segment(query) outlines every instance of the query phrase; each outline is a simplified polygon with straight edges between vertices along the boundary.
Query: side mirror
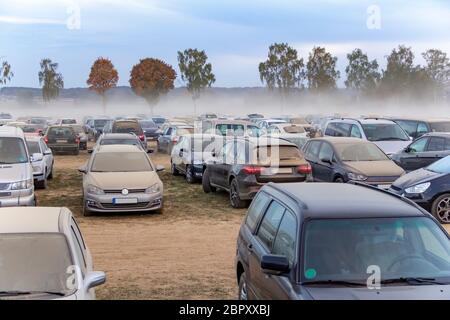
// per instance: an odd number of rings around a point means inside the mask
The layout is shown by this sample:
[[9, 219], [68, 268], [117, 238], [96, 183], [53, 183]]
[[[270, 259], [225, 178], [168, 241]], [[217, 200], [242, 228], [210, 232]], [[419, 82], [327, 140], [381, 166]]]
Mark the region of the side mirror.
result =
[[288, 259], [284, 256], [276, 255], [269, 255], [271, 254], [262, 256], [261, 263], [261, 268], [265, 274], [276, 275], [280, 275], [288, 273], [290, 271], [290, 267]]
[[47, 150], [42, 154], [45, 155], [52, 155], [52, 151], [49, 149]]
[[405, 148], [404, 151], [406, 153], [410, 153], [411, 152], [411, 148], [409, 146]]
[[87, 274], [84, 281], [86, 291], [90, 289], [101, 285], [105, 283], [106, 281], [106, 275], [104, 272], [98, 271], [94, 271], [87, 273]]
[[157, 165], [156, 168], [156, 172], [160, 172], [165, 170], [164, 166], [160, 165]]
[[31, 161], [34, 162], [42, 161], [43, 159], [43, 154], [39, 153], [34, 153], [31, 157]]
[[88, 148], [87, 153], [92, 154], [93, 153], [93, 149], [89, 149]]
[[84, 165], [83, 167], [81, 167], [77, 170], [81, 173], [86, 174], [87, 173], [87, 169]]

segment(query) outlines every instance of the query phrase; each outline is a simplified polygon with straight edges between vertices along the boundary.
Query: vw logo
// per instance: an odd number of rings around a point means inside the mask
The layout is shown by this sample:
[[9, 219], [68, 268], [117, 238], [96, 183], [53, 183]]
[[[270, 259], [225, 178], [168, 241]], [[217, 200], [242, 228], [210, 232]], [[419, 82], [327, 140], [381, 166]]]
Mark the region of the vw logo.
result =
[[126, 189], [123, 189], [122, 191], [122, 195], [128, 195], [129, 193], [130, 192]]

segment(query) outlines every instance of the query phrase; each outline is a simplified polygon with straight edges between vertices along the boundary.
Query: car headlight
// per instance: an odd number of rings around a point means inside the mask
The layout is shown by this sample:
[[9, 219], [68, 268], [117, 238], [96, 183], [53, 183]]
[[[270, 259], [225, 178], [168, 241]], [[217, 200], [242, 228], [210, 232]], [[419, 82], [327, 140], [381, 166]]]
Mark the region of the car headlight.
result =
[[40, 166], [33, 166], [33, 172], [41, 172], [42, 171]]
[[11, 184], [10, 189], [13, 190], [21, 190], [28, 189], [32, 188], [33, 184], [33, 180], [29, 179], [31, 180], [25, 180], [12, 183]]
[[405, 190], [406, 193], [414, 194], [423, 193], [429, 188], [431, 184], [430, 182], [425, 182], [427, 183], [424, 183], [407, 188]]
[[362, 174], [359, 174], [350, 172], [347, 174], [349, 179], [352, 180], [359, 181], [363, 181], [367, 180], [368, 177]]
[[89, 185], [87, 189], [87, 192], [90, 194], [99, 195], [103, 195], [104, 193], [105, 192], [101, 189], [93, 185]]
[[147, 194], [150, 194], [159, 193], [161, 190], [160, 186], [157, 182], [157, 184], [155, 184], [145, 190], [146, 195]]

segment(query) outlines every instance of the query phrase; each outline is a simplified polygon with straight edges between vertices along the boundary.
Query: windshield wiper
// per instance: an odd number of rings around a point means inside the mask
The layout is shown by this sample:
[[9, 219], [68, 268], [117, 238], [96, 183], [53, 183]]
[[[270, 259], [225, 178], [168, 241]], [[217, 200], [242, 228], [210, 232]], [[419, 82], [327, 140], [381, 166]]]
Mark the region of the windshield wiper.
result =
[[301, 284], [306, 285], [314, 285], [319, 284], [317, 285], [324, 284], [333, 284], [347, 286], [367, 286], [367, 284], [362, 282], [351, 281], [341, 280], [318, 280], [316, 281], [306, 281]]
[[410, 139], [403, 139], [399, 137], [386, 137], [384, 138], [374, 139], [370, 141], [407, 141]]
[[380, 280], [380, 284], [389, 284], [400, 283], [404, 283], [412, 285], [426, 285], [431, 284], [442, 285], [449, 284], [447, 283], [438, 281], [434, 278], [418, 277], [401, 277], [399, 278], [386, 279], [381, 281]]
[[65, 296], [66, 295], [64, 292], [46, 291], [18, 291], [12, 290], [10, 291], [0, 291], [0, 296], [14, 296], [25, 295], [41, 293], [55, 295], [61, 296]]

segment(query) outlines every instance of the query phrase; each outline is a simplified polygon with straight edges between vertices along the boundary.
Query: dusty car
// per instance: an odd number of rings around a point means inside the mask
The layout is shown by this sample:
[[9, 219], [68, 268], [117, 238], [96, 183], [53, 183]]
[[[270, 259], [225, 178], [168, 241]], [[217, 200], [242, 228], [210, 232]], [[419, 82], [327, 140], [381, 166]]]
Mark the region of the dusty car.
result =
[[[53, 154], [51, 150], [45, 143], [42, 137], [37, 136], [30, 136], [26, 135], [26, 142], [29, 153], [32, 155], [31, 160], [32, 166], [33, 168], [34, 182], [36, 188], [45, 189], [47, 188], [47, 181], [53, 178], [53, 174], [54, 160]], [[37, 156], [35, 155], [39, 156], [35, 159], [33, 158]]]
[[145, 150], [148, 150], [148, 145], [147, 138], [140, 124], [137, 120], [116, 120], [108, 123], [103, 130], [103, 133], [119, 133], [126, 134], [130, 133], [134, 134], [138, 137], [141, 142], [142, 146]]
[[312, 181], [311, 170], [310, 164], [306, 161], [302, 152], [296, 145], [284, 140], [274, 138], [264, 139], [236, 138], [227, 141], [221, 149], [213, 153], [212, 156], [206, 163], [202, 179], [202, 185], [205, 193], [215, 192], [218, 189], [222, 189], [228, 192], [231, 206], [237, 208], [242, 208], [247, 206], [250, 201], [263, 185], [269, 182], [299, 182]]
[[303, 147], [308, 139], [308, 135], [303, 127], [295, 124], [284, 123], [282, 124], [275, 124], [268, 127], [265, 131], [265, 135], [280, 138], [286, 140], [295, 144], [300, 148], [304, 148]]
[[380, 188], [388, 189], [394, 181], [404, 174], [404, 170], [388, 157], [378, 146], [371, 142], [355, 138], [345, 138], [323, 137], [309, 140], [304, 148], [305, 158], [311, 164], [313, 173], [314, 181], [319, 182], [347, 182], [351, 180], [359, 181], [363, 181], [368, 184], [376, 186]]
[[98, 139], [96, 143], [96, 148], [97, 148], [104, 145], [133, 145], [138, 147], [145, 151], [140, 140], [135, 134], [131, 133], [103, 133]]
[[79, 146], [80, 150], [87, 150], [88, 139], [88, 135], [84, 132], [83, 127], [80, 125], [70, 125], [70, 127], [72, 127], [79, 138]]
[[362, 300], [383, 299], [450, 299], [450, 236], [431, 215], [411, 202], [389, 192], [365, 185], [322, 183], [308, 183], [276, 184], [272, 183], [262, 188], [253, 201], [241, 226], [237, 242], [235, 272], [239, 290], [238, 297], [243, 300], [258, 299], [268, 300], [279, 299], [291, 300], [354, 299]]
[[194, 127], [192, 126], [180, 123], [181, 124], [171, 124], [166, 127], [162, 132], [162, 134], [158, 137], [157, 142], [157, 150], [160, 152], [165, 152], [171, 154], [173, 146], [178, 142], [179, 137], [186, 134], [190, 134], [194, 133]]
[[161, 134], [161, 132], [158, 126], [154, 121], [150, 120], [140, 120], [139, 122], [143, 130], [144, 135], [148, 138], [146, 139], [151, 139], [156, 140]]
[[44, 140], [47, 145], [53, 152], [70, 153], [77, 155], [79, 154], [79, 149], [80, 139], [73, 128], [69, 125], [59, 125], [57, 126], [49, 126], [44, 136]]
[[427, 133], [432, 132], [450, 132], [450, 119], [425, 119], [403, 118], [395, 118], [390, 118], [400, 125], [411, 137], [415, 139]]
[[37, 208], [0, 208], [0, 254], [1, 258], [0, 269], [0, 300], [48, 300], [52, 299], [73, 300], [90, 300], [95, 299], [95, 288], [106, 282], [105, 272], [93, 271], [93, 264], [91, 255], [72, 213], [66, 208], [54, 208], [41, 207]]
[[163, 185], [157, 173], [165, 168], [161, 166], [155, 166], [143, 149], [132, 145], [104, 145], [95, 150], [87, 164], [79, 169], [83, 176], [83, 210], [85, 217], [93, 213], [124, 212], [161, 211], [163, 204]]

